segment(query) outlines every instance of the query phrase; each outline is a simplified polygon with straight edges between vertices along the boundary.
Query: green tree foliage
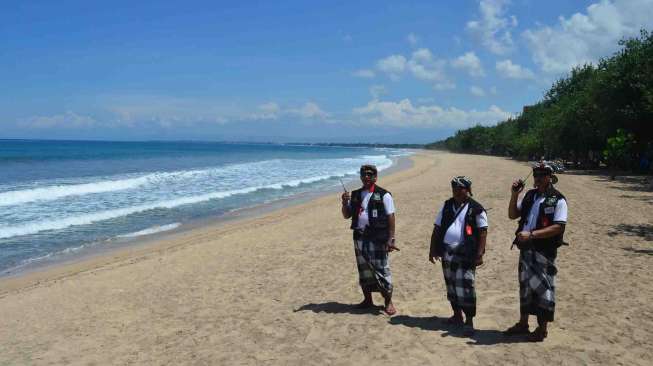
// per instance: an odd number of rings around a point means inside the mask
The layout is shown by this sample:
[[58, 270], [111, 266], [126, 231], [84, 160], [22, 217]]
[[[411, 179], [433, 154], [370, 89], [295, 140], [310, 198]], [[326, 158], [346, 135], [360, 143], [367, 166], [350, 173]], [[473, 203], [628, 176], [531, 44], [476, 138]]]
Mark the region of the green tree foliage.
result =
[[478, 126], [458, 131], [450, 138], [427, 145], [427, 148], [436, 148], [462, 152], [500, 155], [521, 158], [534, 158], [542, 156], [585, 162], [602, 160], [607, 163], [617, 164], [602, 153], [612, 149], [610, 143], [620, 136], [634, 136], [626, 158], [634, 161], [649, 153], [653, 140], [653, 34], [642, 29], [640, 36], [620, 41], [621, 49], [609, 58], [601, 59], [597, 65], [588, 64], [572, 69], [568, 75], [556, 81], [537, 104], [525, 107], [521, 114], [491, 127]]
[[627, 165], [632, 162], [632, 158], [634, 147], [636, 143], [634, 133], [628, 133], [621, 129], [618, 129], [616, 135], [607, 139], [606, 149], [603, 152], [605, 159], [610, 166], [614, 168], [631, 168]]

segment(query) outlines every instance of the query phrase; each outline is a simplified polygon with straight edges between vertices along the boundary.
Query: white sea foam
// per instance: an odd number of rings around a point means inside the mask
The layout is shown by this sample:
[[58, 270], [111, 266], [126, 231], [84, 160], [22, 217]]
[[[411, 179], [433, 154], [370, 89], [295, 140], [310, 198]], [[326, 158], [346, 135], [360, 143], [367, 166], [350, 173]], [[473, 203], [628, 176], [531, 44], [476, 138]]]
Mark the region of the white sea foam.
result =
[[[288, 160], [273, 159], [251, 163], [237, 164], [222, 167], [171, 172], [157, 172], [138, 177], [123, 178], [115, 177], [97, 177], [95, 182], [83, 183], [58, 184], [41, 187], [0, 192], [0, 206], [10, 206], [39, 201], [51, 201], [71, 196], [81, 196], [91, 194], [112, 192], [139, 188], [148, 184], [155, 184], [164, 182], [168, 184], [174, 182], [201, 178], [205, 176], [219, 175], [220, 173], [233, 172], [255, 169], [265, 169], [265, 166], [275, 165], [281, 165]], [[391, 160], [382, 155], [365, 155], [357, 159], [353, 158], [345, 158], [344, 161], [381, 161], [380, 170], [387, 168], [391, 165]], [[317, 179], [307, 181], [297, 180], [306, 183], [317, 181], [325, 178], [318, 177]], [[355, 171], [348, 172], [332, 175], [339, 176], [355, 173]], [[293, 187], [299, 184], [293, 181], [286, 184]]]
[[110, 180], [81, 184], [57, 185], [38, 188], [3, 192], [0, 193], [0, 206], [16, 205], [36, 201], [47, 201], [75, 195], [84, 195], [88, 194], [109, 192], [136, 188], [148, 182], [149, 176], [135, 178], [118, 180]]
[[[61, 230], [71, 227], [91, 224], [156, 209], [171, 209], [181, 206], [250, 193], [265, 189], [279, 190], [296, 187], [338, 177], [356, 174], [361, 163], [375, 163], [380, 171], [392, 166], [392, 161], [384, 155], [371, 155], [354, 158], [303, 160], [272, 160], [185, 171], [154, 173], [135, 178], [59, 187], [46, 187], [23, 191], [22, 202], [26, 204], [27, 200], [50, 199], [58, 194], [59, 198], [72, 195], [109, 192], [100, 197], [96, 197], [60, 204], [56, 202], [48, 205], [35, 202], [29, 206], [17, 206], [11, 209], [7, 217], [14, 217], [16, 221], [12, 223], [0, 221], [0, 239], [34, 234], [47, 231]], [[0, 192], [0, 198], [13, 197], [13, 205], [22, 200], [20, 196], [8, 196], [15, 192]], [[128, 235], [145, 235], [149, 233], [137, 232]]]
[[142, 236], [149, 235], [162, 232], [173, 230], [177, 228], [182, 224], [178, 223], [174, 223], [166, 225], [155, 226], [142, 230], [131, 233], [116, 236], [119, 238], [129, 238]]

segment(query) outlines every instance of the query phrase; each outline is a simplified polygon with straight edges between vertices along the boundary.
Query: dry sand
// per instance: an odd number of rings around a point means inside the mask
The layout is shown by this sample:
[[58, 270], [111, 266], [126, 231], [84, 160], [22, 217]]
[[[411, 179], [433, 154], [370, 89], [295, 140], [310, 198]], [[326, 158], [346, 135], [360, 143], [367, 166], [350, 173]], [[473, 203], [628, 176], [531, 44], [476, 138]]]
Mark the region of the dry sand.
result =
[[[653, 262], [653, 195], [629, 181], [610, 182], [596, 175], [561, 175], [558, 188], [568, 196], [570, 217], [566, 237], [572, 246], [560, 249], [556, 320], [543, 344], [512, 342], [499, 334], [518, 318], [517, 250], [509, 249], [516, 223], [507, 219], [510, 179], [528, 174], [526, 165], [501, 158], [426, 152], [415, 155], [413, 168], [380, 179], [379, 184], [393, 192], [397, 208], [397, 242], [402, 251], [391, 255], [398, 316], [351, 311], [350, 304], [360, 301], [350, 230], [339, 213], [339, 196], [331, 196], [226, 225], [203, 227], [166, 239], [147, 250], [135, 250], [20, 278], [0, 280], [0, 364], [14, 365], [35, 364], [161, 364], [226, 365], [249, 364], [368, 364], [373, 361], [394, 364], [516, 364], [545, 365], [564, 364], [649, 365], [653, 349], [653, 286], [650, 268]], [[478, 314], [476, 335], [468, 339], [437, 321], [449, 314], [440, 268], [427, 262], [428, 244], [436, 209], [450, 194], [449, 177], [462, 174], [473, 177], [475, 197], [489, 209], [490, 229], [486, 264], [477, 271]]]

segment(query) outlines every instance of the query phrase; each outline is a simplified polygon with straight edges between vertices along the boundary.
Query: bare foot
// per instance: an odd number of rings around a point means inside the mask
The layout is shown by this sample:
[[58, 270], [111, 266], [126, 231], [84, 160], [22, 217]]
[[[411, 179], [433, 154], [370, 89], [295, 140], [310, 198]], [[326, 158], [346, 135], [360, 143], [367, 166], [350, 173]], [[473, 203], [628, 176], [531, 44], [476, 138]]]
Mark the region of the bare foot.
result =
[[385, 311], [387, 315], [391, 316], [397, 313], [397, 311], [393, 304], [391, 303], [390, 303], [385, 307]]
[[458, 315], [454, 315], [444, 321], [446, 322], [445, 323], [449, 325], [453, 325], [458, 326], [463, 325], [464, 322], [462, 316]]
[[529, 340], [532, 342], [541, 342], [546, 338], [548, 334], [547, 330], [543, 328], [538, 326], [533, 332], [529, 334]]
[[507, 336], [518, 335], [525, 335], [530, 334], [529, 332], [529, 328], [528, 323], [525, 323], [519, 322], [514, 325], [503, 332], [503, 334]]

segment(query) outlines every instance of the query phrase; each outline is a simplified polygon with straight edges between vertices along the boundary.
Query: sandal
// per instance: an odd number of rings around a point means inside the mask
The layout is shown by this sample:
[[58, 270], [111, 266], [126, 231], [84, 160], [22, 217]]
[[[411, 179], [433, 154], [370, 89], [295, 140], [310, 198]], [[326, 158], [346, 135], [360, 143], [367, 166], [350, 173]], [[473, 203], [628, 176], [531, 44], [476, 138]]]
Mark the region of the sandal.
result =
[[503, 332], [503, 334], [507, 336], [518, 335], [523, 335], [530, 334], [529, 332], [529, 328], [528, 324], [523, 324], [519, 322], [514, 325]]

